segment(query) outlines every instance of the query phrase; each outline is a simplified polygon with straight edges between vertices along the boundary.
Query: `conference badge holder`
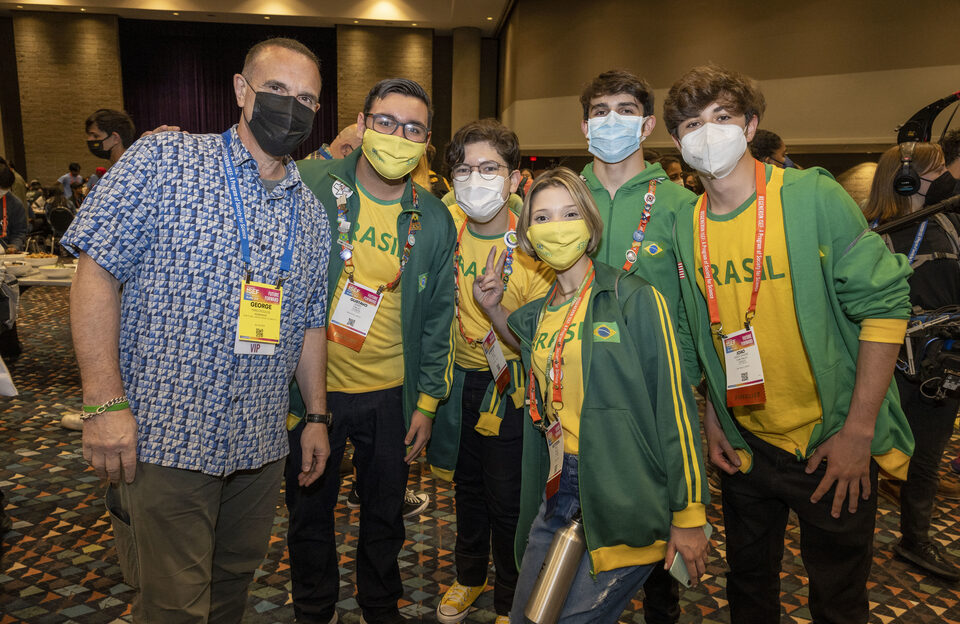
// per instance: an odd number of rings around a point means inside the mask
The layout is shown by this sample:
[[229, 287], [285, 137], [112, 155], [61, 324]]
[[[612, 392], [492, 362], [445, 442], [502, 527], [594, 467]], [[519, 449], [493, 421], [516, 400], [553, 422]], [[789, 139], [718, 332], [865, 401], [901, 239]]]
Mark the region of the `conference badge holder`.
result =
[[492, 374], [495, 380], [498, 393], [502, 394], [506, 389], [510, 383], [511, 377], [501, 346], [495, 331], [491, 328], [483, 340], [482, 345], [483, 351]]
[[238, 322], [238, 329], [235, 350], [235, 354], [264, 355], [273, 355], [279, 342], [282, 300], [282, 287], [258, 282], [248, 282], [244, 280], [241, 284], [241, 291]]
[[727, 376], [727, 405], [735, 406], [762, 405], [765, 401], [765, 393], [763, 372], [759, 351], [754, 332], [751, 327], [722, 336], [725, 364]]
[[360, 351], [382, 301], [382, 294], [378, 293], [377, 289], [372, 289], [354, 281], [348, 280], [339, 299], [330, 321], [328, 329], [328, 339], [358, 352]]

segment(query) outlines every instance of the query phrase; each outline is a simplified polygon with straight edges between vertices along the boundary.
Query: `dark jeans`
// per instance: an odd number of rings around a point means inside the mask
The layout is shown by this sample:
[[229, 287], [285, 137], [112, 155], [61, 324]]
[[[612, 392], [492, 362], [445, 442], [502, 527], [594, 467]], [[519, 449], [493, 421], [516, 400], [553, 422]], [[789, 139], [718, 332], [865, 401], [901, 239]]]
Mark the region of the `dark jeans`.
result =
[[519, 513], [522, 446], [522, 428], [523, 410], [515, 408], [510, 397], [501, 397], [507, 404], [499, 435], [495, 437], [481, 435], [474, 428], [479, 418], [479, 410], [492, 377], [489, 371], [467, 373], [463, 389], [460, 445], [455, 476], [456, 489], [455, 494], [457, 529], [455, 556], [458, 582], [468, 586], [478, 586], [486, 583], [492, 533], [492, 553], [496, 572], [494, 604], [497, 615], [509, 615], [518, 575], [514, 551], [514, 542]]
[[659, 561], [654, 567], [643, 586], [643, 608], [644, 620], [646, 624], [674, 624], [679, 621], [681, 613], [679, 602], [680, 585], [669, 572], [663, 568], [663, 561]]
[[327, 624], [333, 616], [340, 589], [339, 559], [334, 527], [334, 515], [341, 479], [339, 469], [348, 436], [353, 444], [357, 489], [361, 502], [359, 539], [357, 549], [357, 601], [368, 624], [399, 621], [398, 602], [403, 592], [397, 559], [405, 538], [402, 509], [409, 468], [404, 462], [406, 429], [402, 409], [402, 388], [357, 394], [331, 392], [327, 394], [328, 406], [336, 417], [330, 432], [331, 455], [323, 475], [309, 488], [300, 488], [296, 480], [301, 464], [300, 436], [304, 427], [303, 422], [289, 434], [291, 449], [286, 470], [286, 501], [290, 516], [288, 534], [294, 608], [297, 622]]
[[951, 437], [958, 408], [958, 399], [949, 397], [941, 401], [935, 401], [921, 395], [919, 384], [912, 383], [897, 371], [895, 375], [900, 395], [901, 403], [915, 439], [915, 449], [909, 466], [907, 480], [902, 484], [900, 496], [900, 525], [904, 544], [912, 546], [929, 541], [930, 519], [939, 482], [939, 467], [945, 448]]
[[860, 500], [856, 514], [850, 514], [845, 503], [839, 520], [830, 515], [835, 487], [815, 505], [808, 500], [827, 470], [824, 461], [813, 474], [805, 474], [806, 463], [746, 432], [741, 432], [754, 453], [751, 472], [731, 475], [721, 472], [723, 510], [728, 562], [727, 587], [731, 623], [778, 624], [781, 619], [779, 574], [783, 557], [785, 529], [790, 509], [797, 513], [801, 536], [801, 555], [810, 580], [809, 607], [815, 623], [862, 624], [868, 619], [868, 596], [866, 584], [871, 568], [876, 510], [877, 464], [871, 460], [871, 494], [868, 500]]

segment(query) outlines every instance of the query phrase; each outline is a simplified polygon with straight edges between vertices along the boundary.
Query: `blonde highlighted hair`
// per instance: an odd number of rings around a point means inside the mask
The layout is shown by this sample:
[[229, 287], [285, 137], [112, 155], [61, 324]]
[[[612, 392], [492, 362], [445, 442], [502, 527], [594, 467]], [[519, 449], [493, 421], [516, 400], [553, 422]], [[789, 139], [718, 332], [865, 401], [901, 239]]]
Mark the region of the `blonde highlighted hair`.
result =
[[578, 174], [565, 166], [548, 170], [536, 177], [524, 200], [517, 224], [517, 235], [520, 248], [529, 255], [539, 259], [527, 235], [527, 230], [531, 224], [533, 205], [540, 191], [547, 188], [556, 187], [566, 188], [591, 234], [586, 251], [588, 255], [592, 254], [599, 245], [603, 230], [603, 222], [590, 191]]

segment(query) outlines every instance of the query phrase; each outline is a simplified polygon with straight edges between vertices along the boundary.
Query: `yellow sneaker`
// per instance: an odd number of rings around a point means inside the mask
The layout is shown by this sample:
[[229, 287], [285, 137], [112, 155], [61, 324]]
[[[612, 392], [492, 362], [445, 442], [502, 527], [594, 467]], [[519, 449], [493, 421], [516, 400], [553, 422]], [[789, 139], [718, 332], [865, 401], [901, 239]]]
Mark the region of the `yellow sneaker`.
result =
[[472, 604], [486, 587], [486, 583], [480, 586], [465, 586], [455, 581], [453, 585], [447, 590], [437, 608], [437, 619], [442, 624], [456, 624], [464, 620]]
[[498, 615], [496, 619], [495, 620], [494, 624], [510, 624], [510, 620], [509, 616], [505, 615]]

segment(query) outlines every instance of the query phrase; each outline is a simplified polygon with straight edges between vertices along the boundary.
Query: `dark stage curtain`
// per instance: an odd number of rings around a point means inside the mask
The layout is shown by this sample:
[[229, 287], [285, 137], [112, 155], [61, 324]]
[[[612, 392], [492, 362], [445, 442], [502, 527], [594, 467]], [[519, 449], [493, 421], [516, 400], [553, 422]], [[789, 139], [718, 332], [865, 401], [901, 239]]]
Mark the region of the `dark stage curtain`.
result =
[[300, 157], [318, 148], [322, 142], [330, 142], [337, 135], [336, 31], [332, 28], [279, 27], [251, 25], [119, 19], [119, 32], [124, 102], [126, 110], [133, 118], [139, 133], [163, 124], [176, 125], [191, 133], [220, 133], [238, 121], [239, 113], [232, 87], [232, 74], [240, 72], [247, 49], [256, 43], [271, 37], [282, 36], [296, 39], [315, 52], [321, 61], [322, 72], [321, 107], [315, 119], [313, 133], [293, 156]]

